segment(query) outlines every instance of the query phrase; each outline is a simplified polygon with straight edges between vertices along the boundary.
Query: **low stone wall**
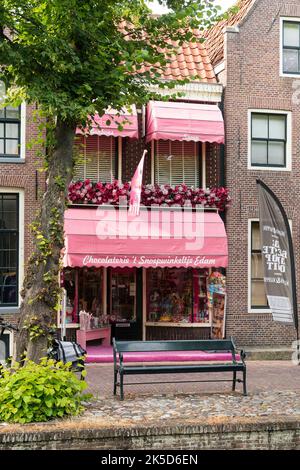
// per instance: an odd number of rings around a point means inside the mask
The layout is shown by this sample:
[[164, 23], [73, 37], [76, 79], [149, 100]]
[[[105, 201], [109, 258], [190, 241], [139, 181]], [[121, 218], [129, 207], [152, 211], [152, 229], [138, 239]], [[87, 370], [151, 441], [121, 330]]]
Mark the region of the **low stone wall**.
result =
[[264, 420], [257, 422], [207, 424], [195, 425], [181, 425], [163, 426], [115, 428], [94, 427], [88, 428], [79, 426], [75, 429], [61, 429], [55, 430], [55, 426], [50, 424], [47, 431], [46, 425], [23, 426], [21, 431], [0, 429], [0, 450], [92, 450], [123, 450], [127, 449], [160, 450], [168, 449], [181, 450], [235, 449], [242, 449], [253, 450], [257, 449], [270, 450], [300, 450], [300, 420], [276, 419], [276, 421]]

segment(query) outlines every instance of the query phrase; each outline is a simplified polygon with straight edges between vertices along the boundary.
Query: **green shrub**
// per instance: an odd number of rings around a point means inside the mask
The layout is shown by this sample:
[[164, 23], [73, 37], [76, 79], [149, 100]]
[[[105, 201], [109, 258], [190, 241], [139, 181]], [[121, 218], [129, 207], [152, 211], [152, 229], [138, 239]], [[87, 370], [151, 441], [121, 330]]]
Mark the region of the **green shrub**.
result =
[[86, 382], [78, 379], [76, 375], [71, 371], [71, 363], [66, 364], [45, 358], [43, 358], [39, 364], [29, 361], [22, 367], [17, 363], [12, 364], [11, 368], [2, 370], [3, 377], [0, 380], [0, 421], [22, 423], [47, 421], [54, 418], [70, 415], [76, 415], [83, 411], [82, 401], [92, 396], [81, 393], [87, 386]]

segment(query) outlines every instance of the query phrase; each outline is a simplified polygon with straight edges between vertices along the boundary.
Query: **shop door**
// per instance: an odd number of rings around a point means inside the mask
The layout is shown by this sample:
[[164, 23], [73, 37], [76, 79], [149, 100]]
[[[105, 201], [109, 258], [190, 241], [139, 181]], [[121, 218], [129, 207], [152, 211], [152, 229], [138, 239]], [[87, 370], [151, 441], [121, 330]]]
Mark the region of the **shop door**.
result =
[[110, 287], [109, 285], [110, 297], [109, 301], [110, 307], [110, 319], [112, 331], [111, 336], [116, 338], [118, 340], [137, 340], [141, 339], [142, 333], [142, 318], [141, 297], [140, 293], [142, 288], [141, 281], [141, 274], [140, 270], [134, 268], [130, 269], [124, 268], [115, 268], [110, 270]]

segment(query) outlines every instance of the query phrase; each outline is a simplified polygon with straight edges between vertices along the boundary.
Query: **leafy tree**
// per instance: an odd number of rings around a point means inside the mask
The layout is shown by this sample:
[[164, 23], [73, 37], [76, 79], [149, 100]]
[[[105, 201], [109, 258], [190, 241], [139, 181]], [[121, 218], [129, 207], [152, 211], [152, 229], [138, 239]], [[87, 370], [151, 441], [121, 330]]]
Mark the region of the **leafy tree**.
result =
[[170, 12], [161, 16], [153, 15], [144, 0], [0, 0], [0, 79], [7, 86], [7, 102], [17, 104], [24, 100], [28, 103], [35, 103], [45, 123], [46, 147], [45, 161], [47, 173], [47, 189], [43, 197], [40, 214], [33, 228], [35, 235], [36, 249], [29, 262], [24, 283], [20, 325], [21, 329], [18, 339], [18, 356], [27, 348], [29, 359], [36, 361], [45, 353], [48, 333], [53, 323], [60, 295], [58, 279], [61, 250], [63, 246], [63, 222], [68, 186], [72, 178], [72, 159], [75, 130], [78, 125], [84, 125], [88, 115], [101, 114], [109, 107], [119, 110], [125, 105], [143, 105], [156, 94], [149, 92], [150, 85], [158, 85], [162, 88], [172, 88], [175, 82], [162, 82], [160, 78], [171, 57], [175, 40], [180, 46], [183, 42], [196, 40], [193, 33], [195, 29], [202, 30], [211, 25], [218, 12], [213, 0], [164, 0], [159, 1], [170, 8]]

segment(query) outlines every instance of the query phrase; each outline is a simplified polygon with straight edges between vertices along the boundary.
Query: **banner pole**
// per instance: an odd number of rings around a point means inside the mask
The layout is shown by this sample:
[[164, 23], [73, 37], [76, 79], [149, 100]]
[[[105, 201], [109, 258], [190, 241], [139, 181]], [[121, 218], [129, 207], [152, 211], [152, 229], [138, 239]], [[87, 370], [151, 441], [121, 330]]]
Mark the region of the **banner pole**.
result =
[[277, 205], [279, 210], [281, 214], [286, 227], [286, 231], [287, 235], [290, 254], [291, 272], [292, 292], [293, 306], [294, 326], [295, 324], [297, 343], [297, 355], [298, 365], [300, 365], [300, 354], [299, 331], [298, 303], [297, 300], [297, 290], [296, 275], [295, 258], [293, 244], [292, 236], [289, 221], [286, 213], [279, 199], [269, 187], [261, 180], [257, 179], [256, 181], [274, 200]]

